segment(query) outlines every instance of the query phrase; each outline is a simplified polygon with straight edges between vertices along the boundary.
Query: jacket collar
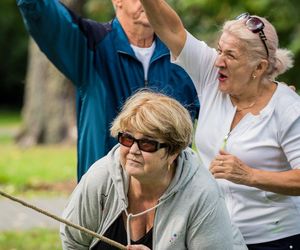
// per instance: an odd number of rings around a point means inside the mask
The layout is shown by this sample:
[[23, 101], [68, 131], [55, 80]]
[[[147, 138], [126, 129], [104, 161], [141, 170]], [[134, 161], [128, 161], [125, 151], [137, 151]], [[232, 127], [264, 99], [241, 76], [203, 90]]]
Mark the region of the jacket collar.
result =
[[[130, 45], [129, 41], [119, 21], [116, 17], [112, 21], [112, 28], [114, 32], [114, 43], [118, 52], [118, 53], [122, 53], [127, 54], [135, 58], [136, 58], [133, 50]], [[171, 54], [170, 53], [168, 49], [156, 35], [155, 36], [155, 40], [156, 44], [153, 56], [152, 57], [151, 61], [153, 61], [163, 56]]]

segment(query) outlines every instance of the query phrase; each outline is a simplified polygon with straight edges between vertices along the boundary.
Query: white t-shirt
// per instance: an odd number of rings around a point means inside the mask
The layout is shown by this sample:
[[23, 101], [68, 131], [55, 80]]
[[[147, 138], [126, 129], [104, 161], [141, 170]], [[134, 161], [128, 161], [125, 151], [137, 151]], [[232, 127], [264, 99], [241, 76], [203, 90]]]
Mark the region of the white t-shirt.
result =
[[150, 61], [151, 58], [155, 49], [155, 41], [154, 41], [151, 46], [147, 48], [143, 48], [135, 46], [131, 44], [131, 46], [138, 60], [142, 63], [144, 70], [144, 79], [147, 80], [148, 72]]
[[[201, 105], [195, 139], [198, 152], [205, 166], [209, 167], [212, 160], [218, 153], [226, 136], [229, 135], [225, 150], [234, 155], [251, 167], [271, 171], [282, 171], [300, 168], [300, 97], [288, 87], [277, 82], [277, 88], [267, 106], [257, 115], [247, 114], [231, 132], [230, 130], [231, 124], [236, 111], [228, 95], [218, 91], [218, 70], [214, 65], [217, 54], [216, 50], [209, 47], [203, 42], [198, 40], [188, 33], [186, 43], [181, 53], [174, 63], [183, 67], [191, 77], [197, 90]], [[287, 237], [300, 233], [300, 197], [287, 196], [265, 191], [247, 186], [235, 184], [226, 180], [218, 180], [223, 191], [232, 220], [241, 230], [247, 244], [265, 242]]]

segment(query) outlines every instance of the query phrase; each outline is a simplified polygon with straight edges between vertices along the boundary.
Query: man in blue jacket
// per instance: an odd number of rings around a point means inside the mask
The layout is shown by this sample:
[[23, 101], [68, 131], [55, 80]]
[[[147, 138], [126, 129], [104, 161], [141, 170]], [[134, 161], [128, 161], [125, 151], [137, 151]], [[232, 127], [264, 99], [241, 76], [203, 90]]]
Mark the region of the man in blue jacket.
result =
[[175, 98], [188, 108], [194, 120], [197, 116], [199, 107], [197, 95], [191, 80], [184, 70], [170, 62], [170, 54], [168, 49], [155, 35], [142, 8], [139, 0], [113, 0], [116, 13], [116, 18], [107, 23], [98, 23], [94, 21], [81, 18], [67, 8], [57, 0], [16, 0], [21, 12], [26, 27], [40, 48], [58, 69], [73, 82], [77, 91], [77, 122], [78, 132], [77, 155], [78, 159], [77, 174], [79, 181], [82, 176], [95, 161], [105, 155], [118, 142], [110, 136], [109, 130], [110, 125], [125, 100], [137, 90], [141, 88], [150, 88], [164, 93]]

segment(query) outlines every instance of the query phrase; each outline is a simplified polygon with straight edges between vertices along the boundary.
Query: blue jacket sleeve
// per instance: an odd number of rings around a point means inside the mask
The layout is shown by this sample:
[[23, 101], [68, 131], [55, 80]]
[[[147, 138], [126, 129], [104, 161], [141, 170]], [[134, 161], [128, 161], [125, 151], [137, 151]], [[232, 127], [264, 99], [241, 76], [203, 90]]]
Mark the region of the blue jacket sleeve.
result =
[[89, 74], [90, 70], [93, 70], [93, 50], [89, 49], [86, 36], [83, 34], [71, 13], [66, 7], [57, 0], [17, 0], [17, 4], [20, 9], [25, 25], [27, 29], [40, 48], [57, 68], [76, 85], [80, 85], [89, 81], [92, 74]]

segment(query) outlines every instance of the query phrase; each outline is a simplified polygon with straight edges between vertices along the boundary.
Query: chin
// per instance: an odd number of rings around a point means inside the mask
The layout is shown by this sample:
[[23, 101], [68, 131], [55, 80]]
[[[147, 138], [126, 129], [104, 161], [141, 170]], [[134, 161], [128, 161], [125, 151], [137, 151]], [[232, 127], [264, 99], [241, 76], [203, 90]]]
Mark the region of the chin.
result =
[[141, 15], [137, 18], [136, 19], [136, 23], [140, 24], [147, 27], [151, 27], [151, 25], [146, 15]]
[[141, 25], [145, 27], [143, 28], [151, 28], [152, 30], [152, 27], [148, 21], [140, 20], [142, 21], [137, 22]]
[[225, 82], [221, 81], [219, 81], [219, 83], [218, 87], [219, 91], [221, 91], [223, 93], [227, 93], [227, 90]]

